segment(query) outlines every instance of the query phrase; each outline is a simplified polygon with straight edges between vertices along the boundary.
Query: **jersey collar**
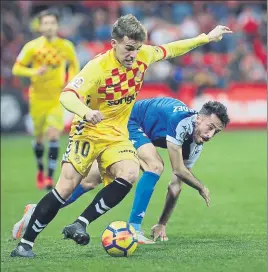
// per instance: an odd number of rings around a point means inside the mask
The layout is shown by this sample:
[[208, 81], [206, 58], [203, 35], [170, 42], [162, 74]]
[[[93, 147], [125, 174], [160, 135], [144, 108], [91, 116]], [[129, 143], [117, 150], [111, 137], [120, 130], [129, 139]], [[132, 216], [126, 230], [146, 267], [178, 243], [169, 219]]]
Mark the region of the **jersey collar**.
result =
[[44, 36], [42, 36], [42, 39], [47, 43], [53, 44], [53, 43], [57, 42], [59, 38], [57, 36], [54, 40], [50, 41]]

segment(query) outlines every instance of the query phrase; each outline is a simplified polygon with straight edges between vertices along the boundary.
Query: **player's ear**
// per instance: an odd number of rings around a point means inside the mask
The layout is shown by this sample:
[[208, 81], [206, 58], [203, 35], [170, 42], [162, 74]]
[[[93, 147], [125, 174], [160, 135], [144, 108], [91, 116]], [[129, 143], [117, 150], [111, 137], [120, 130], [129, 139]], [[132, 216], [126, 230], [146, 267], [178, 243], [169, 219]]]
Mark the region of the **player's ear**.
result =
[[115, 39], [111, 39], [111, 45], [113, 49], [115, 49], [117, 44], [117, 41]]
[[199, 114], [197, 114], [196, 121], [197, 125], [198, 124], [201, 122], [202, 118], [203, 117]]

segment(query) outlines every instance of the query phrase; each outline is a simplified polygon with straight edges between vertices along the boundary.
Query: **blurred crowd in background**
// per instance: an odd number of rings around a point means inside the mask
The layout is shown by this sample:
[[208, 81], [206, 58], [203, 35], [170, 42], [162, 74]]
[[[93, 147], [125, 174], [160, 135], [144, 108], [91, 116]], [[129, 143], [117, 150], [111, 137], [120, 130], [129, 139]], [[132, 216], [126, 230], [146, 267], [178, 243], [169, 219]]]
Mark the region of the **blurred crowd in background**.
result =
[[11, 71], [16, 58], [23, 45], [30, 40], [37, 37], [35, 15], [44, 9], [53, 7], [57, 8], [61, 15], [59, 36], [70, 40], [75, 44], [78, 57], [82, 67], [97, 54], [110, 48], [110, 36], [112, 25], [119, 16], [131, 13], [137, 17], [145, 26], [148, 32], [148, 44], [159, 45], [177, 40], [190, 38], [203, 33], [207, 33], [217, 25], [227, 25], [235, 34], [227, 35], [218, 43], [211, 43], [194, 50], [190, 53], [178, 58], [159, 62], [153, 65], [148, 71], [145, 78], [145, 82], [166, 82], [174, 92], [179, 91], [182, 82], [190, 82], [196, 85], [199, 95], [205, 87], [226, 88], [230, 82], [238, 81], [251, 82], [266, 82], [267, 50], [267, 7], [265, 2], [231, 1], [220, 1], [208, 2], [202, 1], [190, 2], [168, 1], [147, 1], [141, 2], [131, 1], [2, 1], [1, 48], [2, 55], [1, 62], [1, 85], [15, 85], [23, 84], [21, 80], [13, 77]]

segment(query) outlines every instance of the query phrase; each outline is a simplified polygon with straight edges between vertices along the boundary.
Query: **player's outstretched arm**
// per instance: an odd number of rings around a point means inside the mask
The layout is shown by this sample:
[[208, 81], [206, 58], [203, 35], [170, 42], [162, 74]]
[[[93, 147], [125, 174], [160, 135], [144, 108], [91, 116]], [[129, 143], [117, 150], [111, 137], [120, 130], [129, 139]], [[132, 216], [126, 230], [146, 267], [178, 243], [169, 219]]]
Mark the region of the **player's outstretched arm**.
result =
[[207, 34], [203, 33], [193, 38], [176, 41], [159, 46], [155, 46], [154, 49], [156, 50], [152, 50], [152, 56], [150, 61], [150, 65], [151, 64], [162, 59], [167, 59], [177, 57], [186, 53], [198, 47], [208, 43], [210, 42], [214, 42], [219, 41], [222, 39], [223, 35], [232, 33], [232, 32], [228, 27], [219, 25]]
[[184, 165], [182, 153], [182, 147], [179, 145], [177, 145], [168, 141], [167, 140], [167, 145], [171, 163], [173, 169], [173, 173], [181, 180], [188, 185], [192, 187], [198, 191], [200, 195], [204, 198], [205, 201], [207, 206], [209, 207], [210, 203], [210, 195], [208, 190]]
[[173, 173], [172, 180], [168, 186], [168, 190], [164, 207], [163, 211], [159, 219], [158, 223], [164, 225], [166, 225], [174, 209], [178, 198], [181, 191], [182, 183], [182, 181], [174, 174]]
[[210, 199], [209, 197], [209, 193], [208, 189], [203, 186], [192, 174], [190, 170], [186, 168], [183, 162], [182, 151], [181, 146], [176, 145], [168, 141], [167, 140], [168, 151], [169, 149], [169, 154], [173, 170], [173, 175], [172, 180], [168, 187], [168, 191], [166, 197], [166, 199], [163, 210], [157, 224], [153, 226], [151, 230], [152, 230], [151, 235], [155, 242], [158, 238], [161, 241], [169, 241], [166, 232], [166, 226], [173, 212], [180, 194], [183, 181], [190, 186], [198, 190], [201, 196], [205, 199], [207, 206], [209, 206]]
[[152, 231], [151, 235], [155, 242], [159, 237], [160, 241], [168, 241], [168, 238], [166, 234], [166, 225], [168, 222], [173, 212], [180, 194], [182, 185], [182, 181], [175, 175], [173, 173], [172, 180], [168, 186], [168, 190], [163, 210], [160, 216], [157, 224], [152, 227]]

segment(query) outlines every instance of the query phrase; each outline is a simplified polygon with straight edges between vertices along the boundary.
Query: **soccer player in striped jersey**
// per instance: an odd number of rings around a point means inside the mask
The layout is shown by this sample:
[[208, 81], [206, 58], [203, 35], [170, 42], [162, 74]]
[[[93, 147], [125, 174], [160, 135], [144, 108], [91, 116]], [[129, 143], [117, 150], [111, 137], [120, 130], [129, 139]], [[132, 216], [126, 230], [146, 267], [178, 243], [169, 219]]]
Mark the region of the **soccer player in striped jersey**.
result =
[[[60, 103], [59, 98], [62, 90], [65, 84], [66, 74], [66, 66], [68, 63], [68, 76], [69, 80], [75, 76], [79, 72], [80, 68], [79, 62], [77, 58], [74, 46], [70, 41], [57, 37], [59, 14], [53, 10], [44, 10], [38, 15], [39, 23], [39, 30], [42, 35], [40, 37], [29, 42], [23, 47], [17, 58], [12, 71], [14, 76], [28, 77], [32, 80], [29, 90], [29, 109], [32, 120], [35, 139], [33, 143], [33, 148], [37, 163], [38, 171], [36, 177], [36, 187], [40, 189], [46, 188], [50, 190], [53, 186], [53, 176], [59, 152], [59, 138], [64, 126], [64, 121], [63, 117], [64, 109]], [[49, 143], [48, 158], [48, 170], [46, 176], [44, 170], [43, 158], [44, 152], [44, 138], [46, 135]]]
[[[86, 230], [87, 226], [121, 202], [132, 188], [132, 184], [138, 180], [140, 165], [136, 150], [129, 139], [127, 125], [129, 117], [137, 95], [141, 88], [145, 72], [150, 65], [157, 61], [182, 55], [197, 47], [212, 41], [219, 41], [225, 33], [231, 33], [230, 28], [223, 26], [218, 26], [207, 34], [202, 34], [195, 38], [182, 41], [178, 41], [159, 46], [144, 45], [147, 37], [146, 31], [139, 21], [132, 15], [126, 15], [119, 18], [115, 23], [112, 30], [111, 49], [88, 62], [78, 75], [65, 87], [60, 99], [65, 108], [76, 115], [72, 124], [69, 143], [63, 159], [61, 173], [55, 188], [40, 200], [32, 215], [28, 226], [21, 240], [17, 246], [11, 253], [11, 257], [34, 257], [35, 255], [32, 250], [35, 240], [40, 233], [54, 218], [62, 206], [89, 171], [94, 161], [97, 159], [105, 187], [97, 193], [94, 199], [74, 223], [66, 227], [63, 232], [66, 238], [72, 239], [79, 244], [84, 245], [89, 243], [90, 237]], [[84, 99], [82, 103], [80, 96]], [[100, 205], [103, 209], [99, 209]]]

